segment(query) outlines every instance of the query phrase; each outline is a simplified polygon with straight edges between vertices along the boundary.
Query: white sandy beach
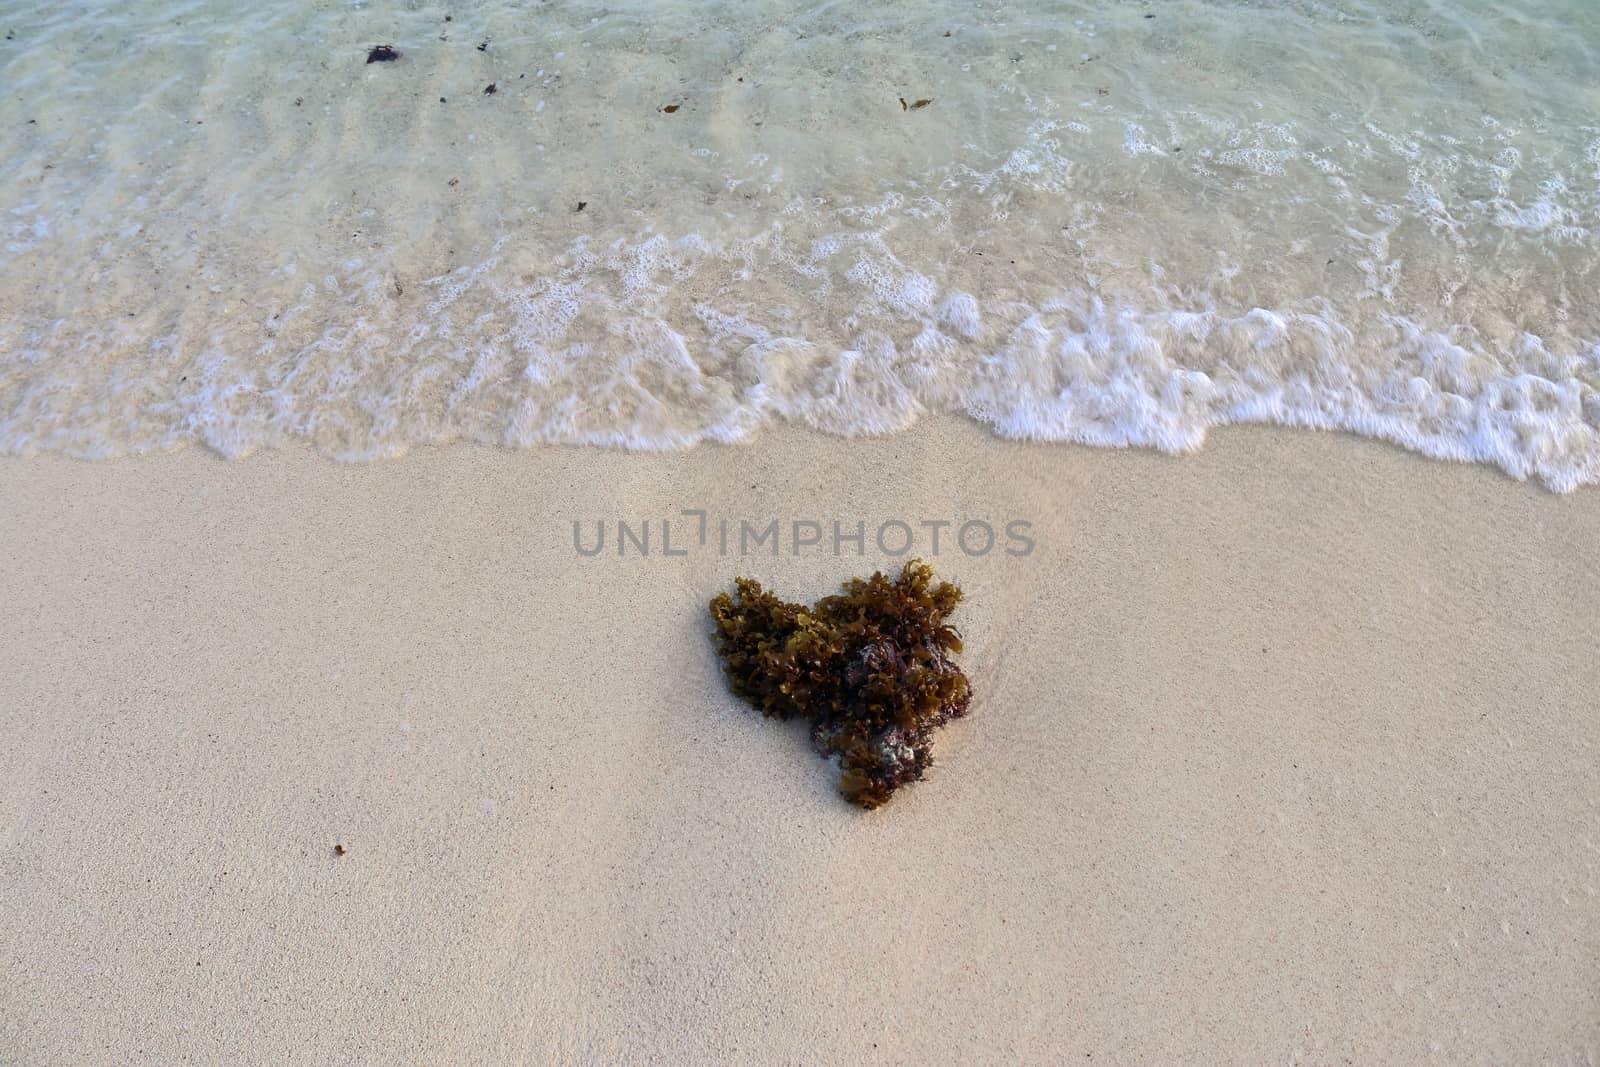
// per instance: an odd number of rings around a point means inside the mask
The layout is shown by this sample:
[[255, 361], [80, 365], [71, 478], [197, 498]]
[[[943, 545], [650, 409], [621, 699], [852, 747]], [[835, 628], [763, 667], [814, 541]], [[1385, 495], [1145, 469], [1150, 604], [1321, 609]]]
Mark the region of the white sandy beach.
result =
[[[653, 456], [571, 448], [508, 452], [462, 446], [356, 467], [293, 450], [226, 462], [202, 451], [99, 464], [44, 457], [0, 461], [0, 1063], [235, 1062], [963, 1062], [1594, 1063], [1600, 1056], [1600, 692], [1600, 493], [1557, 496], [1483, 467], [1445, 465], [1352, 437], [1233, 428], [1190, 457], [999, 442], [966, 422], [943, 419], [883, 441], [771, 432], [760, 445]], [[739, 518], [1029, 519], [1038, 547], [1027, 559], [942, 552], [937, 570], [960, 581], [974, 712], [938, 735], [933, 773], [872, 814], [844, 805], [800, 729], [764, 721], [728, 694], [708, 640], [705, 600], [744, 573], [808, 600], [890, 559], [850, 556], [579, 558], [571, 521], [671, 516], [688, 507]]]

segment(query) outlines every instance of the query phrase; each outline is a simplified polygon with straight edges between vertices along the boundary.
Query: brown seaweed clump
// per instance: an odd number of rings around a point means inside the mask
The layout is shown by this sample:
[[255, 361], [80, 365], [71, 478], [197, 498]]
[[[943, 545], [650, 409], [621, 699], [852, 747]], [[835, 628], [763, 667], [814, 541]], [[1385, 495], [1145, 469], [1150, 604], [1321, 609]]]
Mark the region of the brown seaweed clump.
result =
[[968, 711], [971, 695], [968, 679], [950, 657], [961, 650], [960, 634], [945, 622], [962, 597], [959, 589], [948, 581], [935, 584], [932, 568], [914, 559], [893, 580], [880, 573], [846, 582], [841, 594], [824, 598], [809, 608], [777, 598], [752, 579], [737, 578], [735, 595], [720, 594], [710, 602], [719, 650], [733, 691], [772, 718], [810, 720], [813, 744], [822, 755], [840, 759], [840, 792], [853, 803], [870, 810], [884, 803], [898, 786], [921, 779], [931, 762], [931, 731]]

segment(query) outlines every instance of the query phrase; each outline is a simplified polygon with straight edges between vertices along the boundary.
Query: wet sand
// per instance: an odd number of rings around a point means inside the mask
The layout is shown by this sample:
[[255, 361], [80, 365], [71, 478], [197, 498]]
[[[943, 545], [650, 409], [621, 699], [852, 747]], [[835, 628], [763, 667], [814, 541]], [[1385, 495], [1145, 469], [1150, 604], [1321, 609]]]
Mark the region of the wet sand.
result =
[[[297, 450], [226, 462], [199, 450], [106, 464], [42, 457], [0, 462], [0, 708], [0, 1060], [11, 1063], [375, 1061], [688, 1062], [1592, 1062], [1600, 1053], [1600, 660], [1600, 493], [1557, 496], [1484, 468], [1443, 464], [1346, 436], [1232, 428], [1190, 457], [1001, 442], [965, 422], [939, 419], [892, 439], [847, 441], [785, 430], [748, 447], [649, 456], [558, 447], [517, 453], [462, 446], [352, 467]], [[736, 519], [1029, 520], [1037, 548], [1025, 558], [944, 551], [931, 561], [969, 594], [957, 615], [977, 696], [972, 715], [940, 732], [932, 774], [871, 814], [844, 805], [800, 730], [763, 721], [728, 694], [709, 645], [704, 602], [741, 573], [808, 600], [889, 559], [876, 551], [725, 558], [692, 542], [685, 557], [579, 556], [571, 522], [672, 517], [691, 507]]]

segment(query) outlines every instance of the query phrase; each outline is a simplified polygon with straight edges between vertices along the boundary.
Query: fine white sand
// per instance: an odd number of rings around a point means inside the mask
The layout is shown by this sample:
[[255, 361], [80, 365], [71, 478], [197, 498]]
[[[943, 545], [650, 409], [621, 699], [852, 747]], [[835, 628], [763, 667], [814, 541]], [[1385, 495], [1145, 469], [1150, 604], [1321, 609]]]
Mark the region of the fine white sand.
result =
[[[461, 446], [358, 467], [292, 451], [227, 463], [199, 450], [135, 461], [5, 460], [0, 473], [0, 1063], [248, 1062], [1308, 1062], [1593, 1063], [1600, 1054], [1600, 662], [1600, 492], [1558, 497], [1483, 468], [1441, 464], [1356, 438], [1250, 429], [1223, 431], [1191, 458], [1008, 443], [951, 419], [875, 442], [773, 432], [754, 446], [652, 456], [558, 448], [512, 453]], [[571, 522], [672, 517], [688, 507], [735, 519], [1029, 519], [1038, 548], [1030, 557], [939, 555], [938, 571], [961, 581], [974, 714], [939, 735], [934, 772], [873, 814], [845, 806], [800, 728], [764, 721], [727, 694], [708, 641], [704, 602], [741, 573], [808, 600], [887, 560], [817, 552], [740, 560], [694, 546], [685, 558], [578, 557]]]

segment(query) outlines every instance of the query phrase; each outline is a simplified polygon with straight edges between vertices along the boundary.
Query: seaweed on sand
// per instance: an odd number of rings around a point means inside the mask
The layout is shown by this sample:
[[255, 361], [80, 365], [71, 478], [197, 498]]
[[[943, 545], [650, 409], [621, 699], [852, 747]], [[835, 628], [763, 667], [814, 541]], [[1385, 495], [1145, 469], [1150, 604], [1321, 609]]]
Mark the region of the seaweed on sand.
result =
[[840, 758], [840, 792], [851, 802], [869, 810], [883, 804], [898, 786], [921, 779], [931, 762], [931, 731], [968, 711], [971, 697], [969, 682], [951, 657], [962, 649], [959, 633], [945, 622], [962, 597], [959, 589], [948, 581], [935, 583], [931, 567], [914, 559], [893, 579], [879, 573], [847, 581], [841, 594], [824, 598], [809, 608], [777, 598], [752, 579], [737, 578], [735, 595], [720, 594], [709, 603], [718, 647], [732, 690], [771, 718], [810, 720], [812, 742], [821, 755]]

